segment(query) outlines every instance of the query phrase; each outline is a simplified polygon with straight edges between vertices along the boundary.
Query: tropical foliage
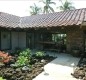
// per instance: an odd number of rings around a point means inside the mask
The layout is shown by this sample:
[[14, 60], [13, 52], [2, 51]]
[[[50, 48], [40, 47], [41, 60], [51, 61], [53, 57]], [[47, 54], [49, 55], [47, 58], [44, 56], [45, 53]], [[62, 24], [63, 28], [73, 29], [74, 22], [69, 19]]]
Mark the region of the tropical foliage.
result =
[[[46, 13], [44, 14], [49, 13], [55, 12], [53, 7], [50, 5], [56, 5], [56, 3], [51, 0], [42, 0], [39, 2], [42, 2], [44, 4], [43, 7], [38, 7], [34, 2], [34, 5], [32, 6], [30, 6], [31, 11], [30, 12], [31, 15], [37, 15], [35, 14]], [[63, 11], [72, 10], [76, 9], [75, 8], [72, 4], [73, 3], [67, 0], [59, 0], [61, 4], [62, 5], [56, 8], [58, 8]]]
[[71, 5], [73, 4], [67, 0], [65, 0], [64, 4], [62, 0], [58, 0], [60, 1], [62, 5], [56, 8], [61, 8], [59, 9], [63, 11], [67, 10], [71, 10], [75, 9], [75, 7]]
[[40, 51], [38, 51], [37, 53], [36, 51], [36, 56], [39, 57], [43, 57], [44, 56], [44, 52]]
[[42, 1], [44, 5], [43, 9], [43, 13], [49, 13], [54, 12], [54, 9], [49, 5], [54, 4], [55, 5], [57, 3], [53, 2], [51, 1], [53, 0], [42, 0]]
[[9, 54], [4, 52], [5, 51], [0, 51], [0, 62], [3, 63], [8, 63], [12, 57], [13, 56], [9, 56]]
[[18, 66], [24, 66], [28, 64], [29, 64], [31, 56], [31, 52], [30, 49], [25, 49], [25, 50], [20, 52], [18, 58], [18, 59], [15, 64]]
[[28, 62], [28, 58], [23, 56], [19, 56], [17, 61], [16, 64], [18, 66], [25, 66]]
[[2, 78], [4, 77], [0, 77], [0, 80], [7, 80]]
[[31, 11], [30, 12], [31, 15], [35, 15], [40, 13], [41, 12], [41, 8], [39, 7], [34, 3], [34, 5], [32, 6], [30, 6]]

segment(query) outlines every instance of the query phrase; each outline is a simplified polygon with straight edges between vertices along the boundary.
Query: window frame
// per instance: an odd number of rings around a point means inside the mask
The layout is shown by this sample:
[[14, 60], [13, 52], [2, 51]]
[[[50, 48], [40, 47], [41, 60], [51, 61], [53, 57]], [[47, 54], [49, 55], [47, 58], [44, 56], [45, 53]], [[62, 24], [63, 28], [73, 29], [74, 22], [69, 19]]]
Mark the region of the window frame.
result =
[[[11, 38], [11, 31], [0, 31], [0, 39], [1, 37], [0, 42], [1, 42], [0, 47], [1, 50], [11, 50], [12, 49]], [[10, 40], [9, 44], [9, 48], [6, 48], [2, 49], [2, 39], [1, 35], [2, 37], [2, 32], [8, 32], [10, 36], [9, 39]]]

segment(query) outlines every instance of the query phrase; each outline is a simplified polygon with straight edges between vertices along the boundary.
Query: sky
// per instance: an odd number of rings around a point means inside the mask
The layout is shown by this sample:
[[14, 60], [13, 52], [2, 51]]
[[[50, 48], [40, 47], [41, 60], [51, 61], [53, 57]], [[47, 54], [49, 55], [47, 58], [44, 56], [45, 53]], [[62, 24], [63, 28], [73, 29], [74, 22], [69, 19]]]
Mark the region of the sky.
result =
[[[11, 14], [22, 17], [23, 16], [29, 16], [30, 15], [29, 11], [30, 13], [30, 8], [29, 7], [33, 5], [35, 3], [38, 5], [36, 6], [43, 7], [43, 5], [40, 1], [39, 3], [39, 0], [0, 0], [0, 12], [3, 12]], [[86, 8], [86, 0], [70, 0], [73, 4], [72, 5], [77, 9], [82, 8]], [[60, 0], [51, 0], [57, 3], [55, 4], [57, 5], [51, 5], [55, 10], [57, 13], [59, 10], [55, 8], [59, 6], [62, 4], [58, 1]]]

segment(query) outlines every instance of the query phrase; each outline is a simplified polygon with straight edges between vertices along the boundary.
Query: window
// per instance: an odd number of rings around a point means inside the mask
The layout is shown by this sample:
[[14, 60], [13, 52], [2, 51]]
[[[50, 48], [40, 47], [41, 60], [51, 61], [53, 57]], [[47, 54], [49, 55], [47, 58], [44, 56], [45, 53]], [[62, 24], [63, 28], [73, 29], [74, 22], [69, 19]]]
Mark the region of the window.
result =
[[62, 44], [66, 44], [66, 34], [52, 34], [52, 41], [57, 43], [62, 42], [64, 43]]
[[10, 49], [11, 47], [11, 39], [10, 32], [1, 32], [1, 48], [2, 50], [6, 49]]

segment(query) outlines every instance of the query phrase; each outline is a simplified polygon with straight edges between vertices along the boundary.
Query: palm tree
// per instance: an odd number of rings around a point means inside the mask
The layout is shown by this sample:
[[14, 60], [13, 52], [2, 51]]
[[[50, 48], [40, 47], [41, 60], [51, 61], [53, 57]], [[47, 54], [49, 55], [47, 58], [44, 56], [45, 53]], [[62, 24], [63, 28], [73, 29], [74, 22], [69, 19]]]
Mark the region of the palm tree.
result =
[[50, 1], [52, 0], [42, 0], [42, 1], [44, 5], [43, 9], [43, 13], [47, 13], [54, 12], [54, 10], [50, 5], [50, 4], [54, 4], [55, 5], [57, 3]]
[[68, 2], [68, 0], [65, 0], [64, 4], [62, 1], [63, 0], [58, 0], [61, 2], [62, 6], [57, 7], [61, 9], [60, 10], [64, 11], [67, 10], [72, 10], [76, 8], [74, 7], [73, 7], [71, 2]]
[[30, 12], [31, 15], [35, 15], [40, 13], [41, 12], [41, 8], [39, 7], [34, 3], [34, 6], [30, 6], [31, 11]]

